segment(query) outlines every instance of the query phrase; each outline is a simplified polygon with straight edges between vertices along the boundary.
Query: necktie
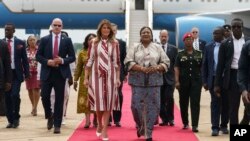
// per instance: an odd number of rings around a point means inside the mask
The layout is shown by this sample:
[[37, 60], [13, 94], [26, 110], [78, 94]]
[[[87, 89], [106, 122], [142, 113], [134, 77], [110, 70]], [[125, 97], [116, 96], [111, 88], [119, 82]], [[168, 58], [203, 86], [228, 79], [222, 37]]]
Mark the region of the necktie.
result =
[[58, 55], [58, 35], [56, 35], [55, 38], [54, 45], [53, 58], [56, 58]]
[[[11, 48], [12, 50], [11, 45], [12, 40], [9, 39], [8, 42], [8, 48], [10, 55], [11, 56]], [[10, 58], [11, 58], [11, 57], [10, 57]]]
[[193, 47], [197, 50], [200, 50], [198, 48], [198, 44], [196, 40], [195, 42], [195, 47]]

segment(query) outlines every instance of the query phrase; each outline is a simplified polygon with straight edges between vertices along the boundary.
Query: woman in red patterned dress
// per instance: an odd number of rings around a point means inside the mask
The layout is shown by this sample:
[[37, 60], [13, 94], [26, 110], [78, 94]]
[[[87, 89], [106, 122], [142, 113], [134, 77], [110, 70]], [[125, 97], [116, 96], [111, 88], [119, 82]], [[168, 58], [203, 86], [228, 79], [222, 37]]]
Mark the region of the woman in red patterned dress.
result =
[[30, 100], [32, 105], [32, 110], [31, 114], [34, 116], [37, 116], [37, 106], [39, 101], [40, 95], [40, 82], [37, 78], [37, 72], [38, 74], [37, 68], [38, 62], [37, 62], [35, 57], [37, 52], [37, 48], [36, 44], [37, 40], [35, 36], [32, 35], [28, 37], [27, 42], [27, 55], [29, 63], [29, 68], [30, 76], [31, 76], [30, 78], [26, 80], [26, 87], [28, 91]]
[[96, 134], [98, 137], [102, 135], [102, 140], [108, 140], [107, 127], [109, 121], [110, 113], [113, 109], [115, 110], [119, 109], [119, 103], [117, 89], [120, 84], [120, 58], [119, 45], [118, 41], [114, 38], [114, 34], [111, 28], [111, 22], [105, 19], [100, 22], [97, 32], [97, 37], [91, 40], [88, 52], [88, 60], [85, 69], [84, 86], [88, 86], [89, 102], [91, 109], [92, 110], [96, 111], [98, 123]]

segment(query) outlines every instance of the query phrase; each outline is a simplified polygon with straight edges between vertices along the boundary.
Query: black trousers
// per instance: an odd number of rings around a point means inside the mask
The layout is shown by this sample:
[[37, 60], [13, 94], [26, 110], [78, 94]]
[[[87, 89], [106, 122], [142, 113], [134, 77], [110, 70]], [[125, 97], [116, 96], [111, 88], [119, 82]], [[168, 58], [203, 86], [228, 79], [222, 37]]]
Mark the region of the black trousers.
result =
[[[212, 88], [209, 90], [211, 97], [211, 102], [210, 106], [211, 114], [211, 120], [212, 128], [211, 126], [212, 131], [214, 129], [227, 128], [227, 125], [229, 121], [229, 117], [228, 100], [228, 95], [226, 94], [225, 93], [223, 89], [221, 91], [221, 96], [219, 97], [217, 97], [214, 91], [214, 88], [212, 84]], [[213, 80], [215, 80], [215, 77], [213, 77]], [[214, 82], [213, 83], [214, 85]]]
[[123, 98], [122, 87], [123, 89], [123, 83], [121, 80], [121, 84], [118, 89], [118, 93], [120, 105], [120, 110], [113, 110], [113, 118], [114, 122], [120, 122], [122, 114], [122, 110]]
[[4, 90], [0, 90], [0, 116], [5, 116], [6, 114], [6, 110], [5, 101], [5, 97]]
[[239, 111], [240, 101], [241, 95], [237, 81], [237, 70], [235, 69], [231, 69], [230, 73], [230, 77], [229, 88], [225, 91], [229, 98], [229, 114], [230, 124], [239, 124], [239, 119], [238, 115]]
[[166, 85], [161, 86], [161, 92], [160, 94], [161, 98], [160, 113], [160, 117], [162, 120], [162, 122], [166, 123], [170, 121], [174, 120], [174, 100], [173, 96], [174, 90], [174, 85], [164, 84]]
[[200, 111], [200, 101], [201, 91], [202, 85], [201, 80], [192, 80], [188, 79], [184, 82], [181, 82], [180, 87], [179, 93], [179, 97], [180, 101], [179, 101], [181, 113], [182, 121], [184, 125], [188, 125], [189, 124], [188, 115], [189, 100], [190, 100], [191, 108], [191, 114], [192, 126], [198, 127], [196, 126], [198, 126]]
[[6, 115], [9, 123], [13, 124], [14, 121], [18, 121], [20, 117], [20, 113], [19, 115], [20, 109], [20, 105], [21, 101], [20, 96], [20, 90], [21, 84], [22, 82], [17, 78], [15, 70], [12, 70], [13, 77], [12, 80], [12, 84], [11, 89], [7, 92], [5, 94], [5, 99], [6, 111]]
[[[43, 80], [42, 82], [42, 86], [41, 91], [42, 102], [45, 112], [45, 117], [46, 119], [52, 117], [54, 118], [54, 126], [57, 127], [61, 127], [62, 118], [63, 112], [64, 94], [65, 81], [66, 81], [61, 74], [60, 70], [56, 68], [53, 68], [50, 72], [50, 74], [47, 80]], [[54, 113], [52, 113], [50, 96], [52, 88], [54, 88], [55, 92], [55, 98]]]

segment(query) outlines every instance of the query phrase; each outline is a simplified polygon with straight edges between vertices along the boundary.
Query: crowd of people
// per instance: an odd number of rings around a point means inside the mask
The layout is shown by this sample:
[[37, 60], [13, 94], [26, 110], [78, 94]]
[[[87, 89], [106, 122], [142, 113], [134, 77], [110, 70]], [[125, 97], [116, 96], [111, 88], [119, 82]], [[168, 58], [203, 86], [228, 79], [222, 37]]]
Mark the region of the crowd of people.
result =
[[[153, 141], [152, 133], [159, 116], [162, 122], [158, 126], [175, 126], [174, 115], [174, 88], [179, 92], [179, 101], [183, 130], [188, 129], [190, 124], [193, 132], [199, 132], [198, 128], [200, 112], [200, 102], [202, 87], [211, 94], [211, 136], [218, 136], [220, 131], [224, 134], [229, 134], [228, 124], [235, 125], [239, 124], [248, 125], [250, 121], [250, 110], [249, 63], [250, 38], [244, 35], [243, 30], [244, 25], [241, 19], [236, 18], [231, 21], [231, 25], [218, 26], [214, 29], [211, 41], [207, 43], [199, 37], [199, 28], [195, 27], [183, 35], [184, 49], [180, 50], [168, 42], [169, 36], [167, 29], [162, 29], [159, 34], [160, 43], [153, 42], [153, 33], [150, 27], [145, 26], [140, 29], [140, 41], [132, 47], [127, 47], [125, 42], [115, 37], [118, 29], [117, 25], [105, 19], [99, 23], [96, 34], [90, 32], [84, 39], [83, 46], [78, 55], [77, 61], [71, 38], [63, 30], [63, 21], [59, 18], [55, 18], [50, 25], [51, 29], [48, 35], [43, 37], [39, 40], [33, 35], [29, 36], [26, 43], [14, 36], [16, 26], [10, 22], [5, 25], [5, 38], [0, 41], [0, 115], [6, 115], [8, 122], [6, 128], [18, 128], [20, 121], [20, 91], [21, 83], [25, 81], [32, 107], [31, 116], [37, 116], [37, 107], [40, 97], [44, 110], [48, 130], [54, 129], [54, 134], [60, 134], [66, 113], [70, 86], [73, 85], [74, 90], [78, 92], [77, 107], [77, 113], [84, 113], [86, 118], [84, 128], [91, 128], [91, 115], [93, 115], [92, 125], [96, 128], [96, 136], [105, 141], [109, 140], [108, 127], [112, 125], [112, 119], [116, 127], [122, 127], [121, 123], [123, 96], [122, 90], [124, 82], [128, 82], [132, 91], [131, 108], [138, 138], [144, 136], [146, 141]], [[243, 119], [239, 122], [239, 110], [241, 96], [245, 106]], [[191, 125], [189, 122], [189, 101], [191, 110]]]

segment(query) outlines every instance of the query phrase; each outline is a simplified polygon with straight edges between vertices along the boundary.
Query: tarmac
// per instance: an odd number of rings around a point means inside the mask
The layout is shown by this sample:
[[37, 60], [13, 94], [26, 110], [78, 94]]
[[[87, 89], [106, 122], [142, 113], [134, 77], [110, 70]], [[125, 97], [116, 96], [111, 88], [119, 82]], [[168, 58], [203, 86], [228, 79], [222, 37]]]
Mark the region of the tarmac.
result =
[[[39, 101], [38, 108], [38, 116], [31, 116], [31, 103], [29, 99], [27, 89], [26, 91], [25, 83], [22, 83], [21, 92], [21, 105], [20, 112], [21, 116], [20, 121], [20, 126], [16, 129], [11, 128], [9, 129], [5, 128], [7, 124], [7, 120], [6, 117], [0, 117], [0, 141], [67, 141], [68, 139], [84, 118], [84, 114], [76, 114], [77, 93], [71, 87], [71, 92], [70, 94], [65, 125], [62, 125], [61, 134], [53, 134], [53, 130], [47, 130], [47, 120], [44, 119], [44, 112], [41, 101]], [[199, 126], [199, 132], [194, 134], [198, 137], [199, 141], [229, 141], [229, 134], [225, 135], [220, 133], [220, 135], [215, 137], [211, 136], [210, 110], [210, 95], [208, 91], [203, 90], [201, 96], [201, 103], [200, 101], [201, 106]], [[178, 107], [179, 100], [177, 91], [176, 90], [174, 95], [175, 101]], [[241, 101], [239, 119], [243, 118], [242, 117], [243, 111], [243, 106]]]

